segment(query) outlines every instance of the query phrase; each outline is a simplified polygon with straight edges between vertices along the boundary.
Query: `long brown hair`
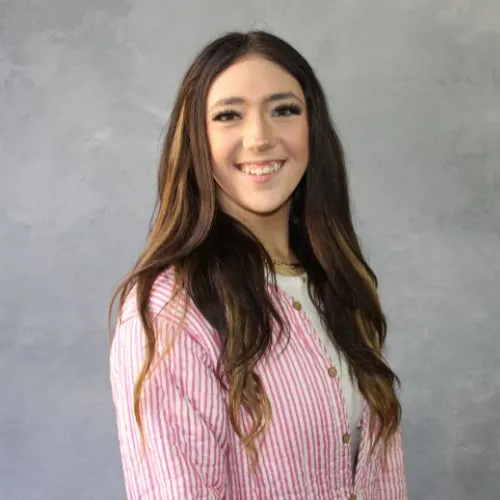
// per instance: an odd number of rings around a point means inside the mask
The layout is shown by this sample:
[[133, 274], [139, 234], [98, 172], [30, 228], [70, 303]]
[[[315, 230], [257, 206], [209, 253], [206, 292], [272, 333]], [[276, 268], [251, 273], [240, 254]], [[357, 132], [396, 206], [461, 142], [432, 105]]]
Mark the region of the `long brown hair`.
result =
[[[352, 223], [345, 159], [339, 138], [332, 124], [325, 95], [310, 65], [294, 48], [280, 38], [261, 30], [245, 33], [231, 32], [208, 44], [197, 56], [183, 79], [172, 112], [159, 164], [157, 201], [146, 246], [133, 269], [116, 290], [110, 304], [110, 325], [112, 308], [118, 296], [120, 310], [131, 290], [136, 289], [138, 309], [146, 338], [145, 361], [134, 390], [134, 407], [137, 424], [144, 439], [140, 407], [141, 392], [151, 369], [158, 342], [154, 324], [149, 311], [149, 297], [156, 278], [168, 268], [174, 268], [178, 288], [193, 302], [218, 333], [223, 346], [219, 362], [228, 381], [230, 421], [256, 466], [259, 459], [254, 440], [265, 433], [271, 417], [271, 405], [254, 367], [272, 344], [273, 325], [277, 324], [281, 335], [284, 325], [266, 287], [266, 268], [273, 268], [270, 257], [257, 239], [241, 224], [218, 208], [211, 166], [211, 157], [205, 123], [206, 101], [209, 88], [218, 75], [244, 55], [257, 54], [281, 66], [299, 82], [305, 95], [309, 130], [309, 165], [293, 196], [290, 215], [290, 246], [308, 274], [309, 292], [336, 347], [348, 360], [350, 372], [370, 407], [370, 429], [374, 445], [381, 440], [386, 444], [398, 429], [401, 418], [401, 407], [394, 387], [400, 382], [384, 358], [383, 351], [387, 327], [377, 291], [377, 278], [363, 257]], [[251, 431], [245, 436], [238, 416], [242, 407], [250, 414], [252, 421]], [[241, 280], [241, 269], [245, 269], [245, 280]]]

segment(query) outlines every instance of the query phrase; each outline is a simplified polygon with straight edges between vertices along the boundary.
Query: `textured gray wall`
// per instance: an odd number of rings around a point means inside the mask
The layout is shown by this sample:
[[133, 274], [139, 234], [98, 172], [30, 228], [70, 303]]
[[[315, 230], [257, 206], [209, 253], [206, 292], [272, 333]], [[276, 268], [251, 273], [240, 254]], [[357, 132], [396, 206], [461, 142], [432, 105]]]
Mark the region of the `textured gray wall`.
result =
[[106, 308], [110, 290], [136, 257], [144, 241], [153, 201], [156, 162], [162, 133], [179, 79], [193, 55], [209, 38], [231, 28], [268, 28], [290, 40], [314, 65], [330, 98], [333, 115], [348, 152], [356, 223], [368, 257], [380, 279], [382, 296], [389, 318], [390, 356], [403, 382], [404, 425], [410, 498], [427, 500], [500, 499], [500, 174], [500, 9], [498, 0], [339, 1], [257, 0], [248, 3], [231, 1], [91, 0], [0, 0], [0, 235], [0, 500], [77, 500], [125, 498], [108, 382]]

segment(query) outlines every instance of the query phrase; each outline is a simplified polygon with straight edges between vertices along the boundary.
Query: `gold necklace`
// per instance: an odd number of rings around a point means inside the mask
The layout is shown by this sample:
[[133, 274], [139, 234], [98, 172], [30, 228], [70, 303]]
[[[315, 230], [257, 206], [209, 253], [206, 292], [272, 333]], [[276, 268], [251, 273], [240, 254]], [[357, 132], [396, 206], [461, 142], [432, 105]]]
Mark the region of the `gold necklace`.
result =
[[276, 273], [287, 276], [301, 276], [305, 275], [304, 268], [298, 263], [288, 263], [280, 261], [272, 260]]

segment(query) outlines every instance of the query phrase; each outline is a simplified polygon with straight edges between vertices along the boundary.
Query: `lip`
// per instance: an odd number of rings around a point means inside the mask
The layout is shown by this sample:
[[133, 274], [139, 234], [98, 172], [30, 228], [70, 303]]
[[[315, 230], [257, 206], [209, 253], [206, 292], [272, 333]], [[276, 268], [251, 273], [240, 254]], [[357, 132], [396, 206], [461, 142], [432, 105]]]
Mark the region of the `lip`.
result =
[[239, 167], [246, 165], [251, 165], [260, 166], [268, 164], [274, 162], [285, 163], [287, 159], [267, 159], [269, 160], [249, 161], [241, 162], [234, 164]]
[[[268, 182], [281, 172], [282, 168], [286, 164], [287, 160], [269, 160], [271, 161], [251, 162], [245, 163], [235, 164], [238, 171], [248, 179], [250, 183], [259, 184], [265, 184]], [[281, 163], [281, 167], [277, 171], [266, 174], [258, 175], [260, 176], [254, 175], [249, 175], [244, 173], [241, 166], [246, 164], [257, 165], [264, 165], [270, 162], [275, 161]]]

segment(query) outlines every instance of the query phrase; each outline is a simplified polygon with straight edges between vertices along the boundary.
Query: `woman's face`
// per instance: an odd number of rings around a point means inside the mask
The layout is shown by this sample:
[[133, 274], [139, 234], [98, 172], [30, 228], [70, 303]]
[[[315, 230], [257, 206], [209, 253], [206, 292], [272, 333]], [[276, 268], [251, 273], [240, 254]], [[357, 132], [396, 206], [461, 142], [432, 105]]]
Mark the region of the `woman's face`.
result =
[[217, 198], [223, 210], [240, 220], [252, 215], [269, 215], [281, 212], [288, 214], [291, 196], [305, 172], [308, 162], [308, 126], [304, 95], [300, 84], [287, 72], [276, 64], [256, 55], [252, 55], [241, 59], [219, 75], [210, 88], [207, 100], [207, 129], [212, 158], [213, 172], [217, 187]]

